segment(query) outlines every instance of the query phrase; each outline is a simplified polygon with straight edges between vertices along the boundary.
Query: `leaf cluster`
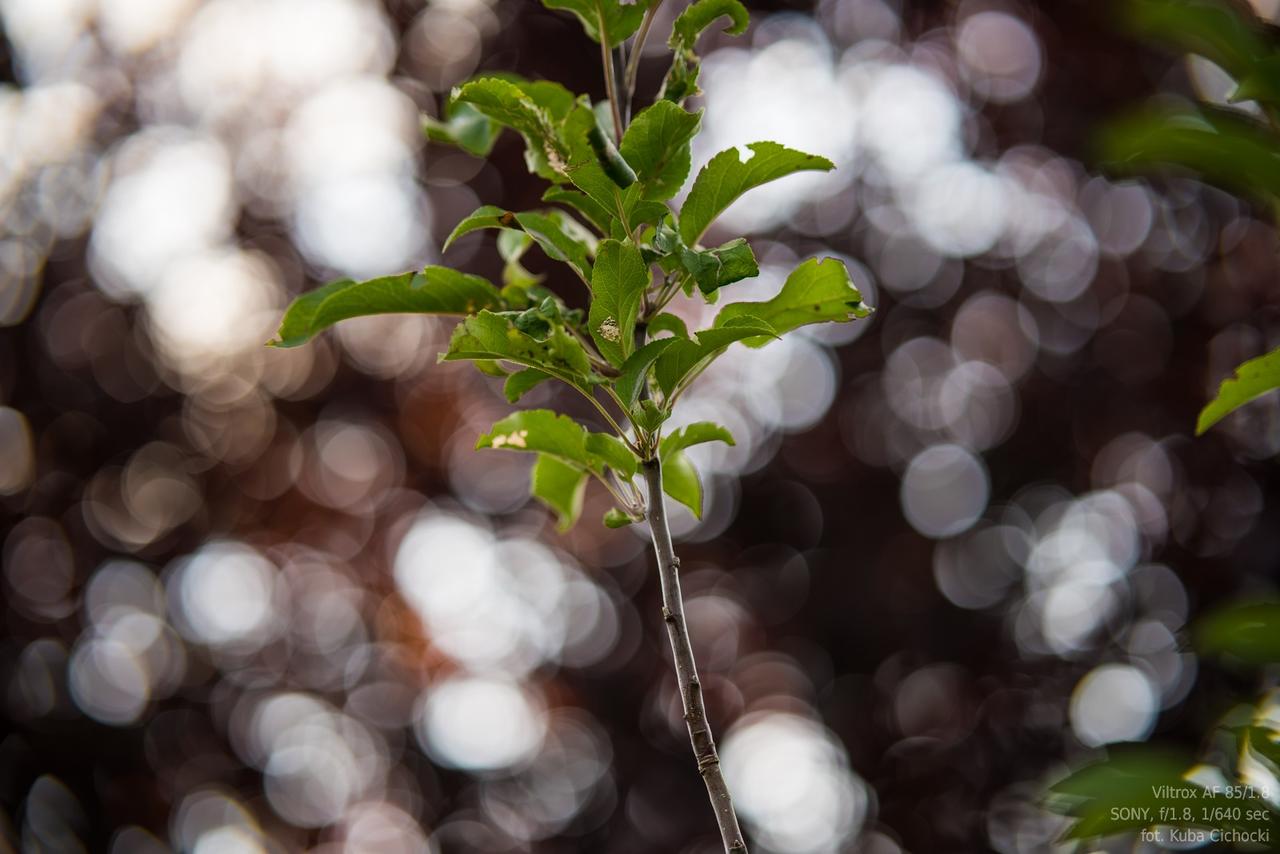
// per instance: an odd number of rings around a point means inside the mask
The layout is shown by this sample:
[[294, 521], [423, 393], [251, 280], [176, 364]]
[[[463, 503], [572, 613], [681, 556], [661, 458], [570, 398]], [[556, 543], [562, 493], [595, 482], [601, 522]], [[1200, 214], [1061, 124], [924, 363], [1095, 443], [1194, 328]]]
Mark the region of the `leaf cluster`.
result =
[[[516, 411], [479, 438], [477, 447], [534, 453], [531, 492], [558, 515], [562, 529], [571, 526], [581, 513], [586, 482], [597, 478], [618, 505], [603, 520], [612, 527], [641, 519], [645, 508], [635, 480], [641, 466], [662, 464], [666, 493], [700, 515], [703, 489], [685, 450], [698, 443], [734, 441], [724, 427], [703, 421], [663, 434], [677, 402], [694, 381], [735, 342], [757, 348], [803, 325], [865, 317], [869, 312], [841, 261], [810, 259], [798, 265], [771, 300], [727, 303], [706, 329], [690, 330], [668, 307], [679, 297], [716, 302], [722, 290], [760, 273], [751, 245], [742, 237], [713, 247], [701, 243], [714, 222], [735, 200], [755, 187], [800, 171], [833, 169], [831, 161], [765, 140], [718, 153], [698, 172], [680, 209], [671, 204], [691, 174], [691, 145], [702, 124], [702, 111], [688, 111], [683, 102], [697, 91], [697, 39], [713, 23], [726, 18], [728, 34], [745, 32], [749, 17], [739, 0], [697, 0], [677, 17], [670, 39], [672, 64], [654, 101], [626, 125], [616, 102], [595, 103], [553, 81], [524, 79], [512, 74], [486, 74], [454, 88], [437, 118], [423, 120], [428, 138], [487, 156], [503, 133], [510, 131], [522, 138], [528, 170], [548, 182], [540, 208], [521, 212], [483, 205], [456, 225], [443, 249], [471, 232], [494, 231], [504, 266], [501, 284], [441, 266], [361, 282], [339, 281], [304, 294], [287, 309], [275, 346], [296, 347], [340, 320], [392, 311], [460, 316], [442, 361], [471, 361], [484, 373], [504, 378], [504, 396], [513, 404], [544, 381], [561, 382], [590, 401], [609, 430], [601, 433], [549, 409]], [[543, 0], [545, 7], [573, 14], [600, 47], [637, 58], [656, 9], [656, 0]], [[522, 258], [534, 248], [564, 267], [572, 292], [559, 293], [525, 268]], [[612, 98], [632, 97], [626, 82], [613, 79], [614, 62], [602, 67]]]
[[[1160, 101], [1111, 123], [1099, 137], [1100, 157], [1117, 171], [1138, 172], [1171, 167], [1189, 171], [1211, 182], [1275, 208], [1280, 204], [1280, 32], [1260, 19], [1248, 3], [1235, 0], [1125, 0], [1116, 7], [1121, 24], [1136, 35], [1177, 52], [1201, 56], [1226, 72], [1235, 83], [1228, 100], [1233, 103], [1253, 102], [1256, 115], [1240, 109], [1174, 100]], [[1280, 349], [1237, 367], [1236, 377], [1223, 382], [1216, 397], [1200, 413], [1195, 432], [1202, 435], [1224, 416], [1266, 392], [1280, 388]]]

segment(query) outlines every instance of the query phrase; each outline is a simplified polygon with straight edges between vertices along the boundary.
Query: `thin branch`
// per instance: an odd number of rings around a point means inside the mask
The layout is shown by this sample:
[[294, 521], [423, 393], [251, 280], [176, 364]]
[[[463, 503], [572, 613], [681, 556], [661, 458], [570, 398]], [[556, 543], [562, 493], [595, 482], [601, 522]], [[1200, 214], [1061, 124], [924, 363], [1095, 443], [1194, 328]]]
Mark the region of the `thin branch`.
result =
[[658, 10], [662, 4], [662, 0], [653, 0], [646, 13], [630, 49], [630, 53], [624, 77], [624, 87], [629, 101], [634, 95], [638, 72], [638, 67], [643, 50]]
[[612, 58], [608, 42], [608, 32], [606, 26], [602, 7], [598, 17], [601, 52], [606, 92], [606, 96], [610, 103], [613, 119], [615, 134], [615, 142], [620, 142], [623, 134], [624, 128], [619, 103]]
[[747, 849], [721, 768], [711, 729], [707, 720], [701, 687], [687, 631], [679, 579], [679, 559], [675, 556], [665, 511], [660, 460], [656, 458], [641, 463], [648, 489], [648, 519], [658, 564], [663, 603], [662, 611], [672, 649], [685, 718], [698, 769], [704, 780], [716, 817], [726, 854], [746, 854]]

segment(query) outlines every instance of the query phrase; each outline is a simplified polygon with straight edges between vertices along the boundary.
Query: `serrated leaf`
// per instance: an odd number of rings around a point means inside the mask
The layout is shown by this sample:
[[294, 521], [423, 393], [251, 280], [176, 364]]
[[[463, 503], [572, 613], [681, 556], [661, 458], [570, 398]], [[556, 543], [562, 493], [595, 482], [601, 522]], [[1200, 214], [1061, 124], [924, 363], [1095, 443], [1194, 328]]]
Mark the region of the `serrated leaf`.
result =
[[553, 120], [546, 110], [540, 106], [516, 83], [496, 77], [485, 77], [468, 82], [455, 90], [452, 97], [454, 102], [469, 104], [477, 111], [497, 122], [520, 133], [527, 145], [526, 157], [530, 170], [549, 180], [562, 180], [568, 160], [568, 149], [557, 133]]
[[603, 521], [604, 526], [614, 529], [621, 528], [633, 524], [636, 520], [629, 514], [617, 508], [612, 508], [604, 514]]
[[621, 477], [628, 480], [634, 477], [639, 462], [636, 456], [621, 439], [610, 434], [602, 433], [588, 433], [585, 446], [588, 453], [601, 460]]
[[660, 100], [638, 114], [627, 129], [620, 146], [621, 154], [634, 170], [647, 198], [661, 200], [669, 199], [677, 193], [687, 179], [691, 166], [690, 144], [700, 125], [702, 112], [690, 113], [671, 101]]
[[[859, 291], [854, 287], [844, 264], [837, 259], [828, 258], [823, 260], [811, 259], [804, 262], [789, 275], [778, 295], [765, 302], [742, 302], [726, 305], [717, 315], [715, 323], [718, 327], [749, 318], [767, 323], [779, 335], [804, 325], [826, 321], [843, 322], [866, 316], [871, 312], [863, 305]], [[744, 341], [748, 346], [759, 347], [769, 342], [769, 337]]]
[[736, 444], [729, 430], [721, 425], [711, 422], [694, 422], [674, 431], [663, 438], [659, 448], [661, 457], [684, 450], [695, 445], [717, 441], [723, 442], [731, 446]]
[[593, 41], [605, 43], [612, 48], [629, 38], [639, 27], [649, 4], [649, 0], [626, 4], [613, 0], [543, 0], [544, 5], [550, 9], [568, 11], [577, 16], [585, 32]]
[[515, 404], [530, 390], [543, 382], [552, 378], [550, 374], [534, 368], [527, 368], [510, 375], [504, 384], [504, 395], [509, 403]]
[[772, 328], [765, 322], [756, 318], [745, 317], [723, 326], [699, 331], [694, 338], [679, 340], [660, 355], [654, 367], [654, 376], [664, 395], [669, 396], [686, 377], [721, 354], [731, 343], [763, 337], [768, 338], [774, 335]]
[[1235, 368], [1235, 377], [1222, 381], [1216, 396], [1199, 414], [1195, 433], [1200, 436], [1231, 412], [1263, 395], [1280, 387], [1280, 348], [1263, 356], [1248, 360]]
[[429, 266], [419, 273], [407, 273], [359, 282], [342, 279], [297, 297], [286, 311], [272, 346], [284, 348], [299, 346], [324, 329], [342, 320], [362, 316], [393, 313], [468, 314], [484, 309], [500, 307], [501, 299], [496, 288], [484, 278], [437, 266]]
[[730, 35], [739, 35], [746, 31], [749, 21], [749, 14], [745, 6], [738, 0], [697, 0], [682, 11], [673, 24], [669, 45], [672, 49], [692, 48], [702, 32], [722, 16], [730, 19], [723, 32]]
[[646, 376], [654, 363], [665, 350], [676, 342], [677, 338], [664, 338], [648, 342], [629, 357], [620, 369], [619, 375], [615, 382], [615, 390], [629, 409], [637, 402], [644, 388]]
[[649, 272], [641, 257], [639, 250], [632, 245], [606, 239], [599, 244], [591, 282], [593, 296], [588, 317], [589, 331], [601, 353], [612, 365], [620, 367], [634, 350], [634, 328], [642, 297], [650, 282]]
[[680, 235], [688, 247], [694, 247], [708, 226], [733, 202], [749, 189], [800, 171], [830, 171], [835, 165], [827, 158], [790, 149], [777, 143], [765, 141], [747, 145], [752, 154], [746, 162], [741, 161], [738, 148], [727, 149], [714, 156], [698, 173], [680, 214]]
[[585, 469], [565, 462], [552, 455], [539, 453], [531, 473], [530, 493], [554, 511], [558, 517], [558, 530], [563, 533], [575, 524], [582, 512], [588, 473]]
[[440, 356], [440, 361], [488, 359], [507, 361], [540, 370], [585, 391], [598, 379], [592, 373], [587, 355], [580, 342], [557, 326], [545, 341], [540, 341], [518, 330], [511, 319], [488, 311], [482, 311], [476, 315], [465, 318], [455, 329], [447, 352]]
[[676, 451], [662, 459], [662, 475], [663, 491], [674, 500], [688, 507], [696, 518], [700, 519], [702, 514], [702, 502], [703, 492], [700, 478], [693, 464], [683, 452]]
[[1183, 52], [1198, 54], [1208, 59], [1238, 79], [1247, 76], [1252, 70], [1256, 61], [1272, 52], [1265, 32], [1255, 15], [1244, 11], [1244, 4], [1235, 5], [1216, 0], [1128, 0], [1118, 5], [1124, 22], [1129, 29], [1146, 38]]
[[1225, 655], [1253, 665], [1261, 665], [1280, 662], [1280, 602], [1234, 604], [1218, 610], [1199, 620], [1195, 627], [1194, 635], [1197, 648], [1204, 654]]
[[1209, 108], [1178, 107], [1150, 109], [1129, 116], [1107, 126], [1098, 138], [1099, 155], [1111, 170], [1132, 173], [1173, 166], [1193, 170], [1206, 180], [1255, 198], [1280, 198], [1280, 160], [1275, 139], [1261, 124], [1236, 112]]

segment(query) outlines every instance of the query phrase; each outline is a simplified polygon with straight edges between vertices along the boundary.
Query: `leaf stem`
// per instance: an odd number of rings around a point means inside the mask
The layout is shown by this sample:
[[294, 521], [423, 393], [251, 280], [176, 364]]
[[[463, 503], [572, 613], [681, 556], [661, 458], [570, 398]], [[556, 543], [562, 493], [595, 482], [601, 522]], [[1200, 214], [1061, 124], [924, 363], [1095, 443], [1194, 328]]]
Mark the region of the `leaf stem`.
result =
[[605, 83], [606, 95], [611, 107], [615, 133], [615, 143], [621, 143], [624, 127], [618, 97], [617, 86], [615, 80], [613, 61], [608, 42], [608, 34], [602, 6], [598, 16], [602, 63]]
[[662, 0], [653, 0], [646, 13], [632, 44], [624, 77], [624, 89], [629, 100], [634, 96], [638, 73], [638, 67], [643, 50], [658, 10], [662, 4]]
[[665, 510], [660, 459], [656, 458], [641, 463], [648, 490], [648, 519], [658, 565], [663, 604], [662, 612], [673, 654], [675, 669], [685, 718], [698, 769], [703, 778], [717, 821], [726, 854], [746, 854], [747, 850], [728, 788], [723, 776], [711, 728], [707, 720], [701, 687], [687, 630], [679, 579], [679, 559], [675, 556]]

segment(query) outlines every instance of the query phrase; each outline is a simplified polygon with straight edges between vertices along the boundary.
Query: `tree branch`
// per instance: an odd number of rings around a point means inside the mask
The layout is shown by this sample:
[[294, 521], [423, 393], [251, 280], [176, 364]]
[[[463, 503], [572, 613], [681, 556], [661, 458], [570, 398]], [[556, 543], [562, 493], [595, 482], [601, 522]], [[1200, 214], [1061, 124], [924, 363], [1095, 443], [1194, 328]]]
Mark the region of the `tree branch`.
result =
[[687, 631], [679, 580], [679, 561], [674, 552], [666, 515], [660, 461], [656, 458], [641, 463], [648, 490], [648, 519], [658, 564], [663, 603], [663, 615], [671, 645], [684, 714], [698, 769], [704, 780], [720, 831], [726, 854], [746, 854], [747, 849], [721, 768], [711, 729], [707, 720], [700, 683]]

